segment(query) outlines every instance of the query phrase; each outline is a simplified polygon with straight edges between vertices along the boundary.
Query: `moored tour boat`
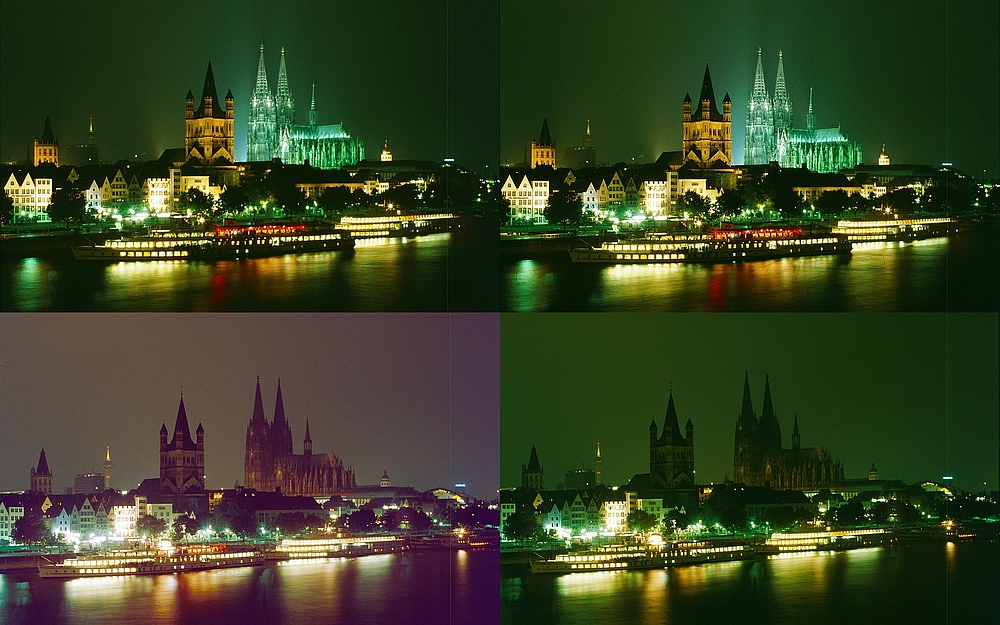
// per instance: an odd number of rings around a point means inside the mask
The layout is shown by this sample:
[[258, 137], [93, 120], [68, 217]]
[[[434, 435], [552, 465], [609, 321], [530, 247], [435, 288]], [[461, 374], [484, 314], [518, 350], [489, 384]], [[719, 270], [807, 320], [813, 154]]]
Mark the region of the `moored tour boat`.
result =
[[140, 551], [112, 551], [95, 555], [69, 559], [59, 563], [41, 564], [38, 569], [42, 578], [82, 578], [123, 575], [178, 573], [221, 568], [251, 566], [265, 563], [265, 556], [255, 548], [243, 546], [223, 546], [198, 546], [184, 547], [169, 551], [152, 550]]

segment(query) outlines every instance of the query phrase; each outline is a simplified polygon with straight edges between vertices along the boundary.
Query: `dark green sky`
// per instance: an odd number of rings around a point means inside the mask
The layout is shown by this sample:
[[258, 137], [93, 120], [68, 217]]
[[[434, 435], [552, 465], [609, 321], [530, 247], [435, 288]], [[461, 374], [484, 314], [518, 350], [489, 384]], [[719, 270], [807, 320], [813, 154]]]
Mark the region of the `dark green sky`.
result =
[[507, 0], [501, 4], [501, 161], [521, 161], [525, 145], [539, 134], [542, 118], [547, 117], [560, 159], [564, 146], [579, 145], [589, 117], [599, 160], [611, 163], [642, 155], [649, 162], [665, 150], [680, 150], [682, 101], [686, 91], [697, 100], [708, 59], [719, 106], [727, 90], [733, 101], [733, 158], [742, 164], [747, 99], [752, 89], [758, 48], [762, 48], [768, 94], [773, 95], [779, 49], [784, 51], [784, 66], [796, 127], [805, 127], [809, 87], [813, 86], [817, 127], [837, 127], [862, 146], [865, 163], [874, 163], [884, 142], [894, 163], [936, 163], [948, 160], [974, 176], [1000, 174], [1000, 47], [998, 3], [978, 0], [921, 0], [810, 2], [783, 0], [744, 0], [736, 2], [631, 2], [623, 4], [590, 1], [553, 3]]
[[504, 487], [520, 485], [520, 466], [527, 462], [531, 444], [536, 444], [547, 487], [554, 488], [569, 468], [591, 467], [597, 441], [601, 442], [606, 484], [622, 484], [634, 474], [648, 472], [648, 424], [654, 417], [661, 428], [671, 382], [680, 424], [691, 418], [695, 427], [695, 465], [699, 483], [722, 480], [732, 469], [735, 422], [741, 406], [744, 372], [748, 370], [755, 410], [761, 412], [765, 374], [769, 374], [775, 411], [780, 422], [784, 447], [790, 447], [793, 416], [797, 413], [803, 447], [822, 445], [844, 464], [847, 477], [864, 477], [874, 460], [882, 476], [910, 482], [940, 477], [950, 470], [960, 488], [981, 488], [984, 480], [995, 490], [998, 471], [998, 380], [997, 314], [508, 314], [501, 319], [501, 483]]

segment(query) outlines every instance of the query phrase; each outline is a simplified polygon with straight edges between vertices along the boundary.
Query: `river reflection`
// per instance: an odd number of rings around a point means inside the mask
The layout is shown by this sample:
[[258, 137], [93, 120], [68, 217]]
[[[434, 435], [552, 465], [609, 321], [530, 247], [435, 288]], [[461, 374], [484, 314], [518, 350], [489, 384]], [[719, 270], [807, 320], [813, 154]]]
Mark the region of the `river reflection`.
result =
[[75, 261], [67, 255], [6, 261], [0, 267], [2, 309], [8, 311], [377, 311], [499, 310], [499, 250], [494, 220], [470, 220], [467, 226], [455, 231], [412, 238], [360, 239], [354, 251], [326, 252], [242, 260], [216, 261], [170, 261], [106, 264]]
[[505, 567], [501, 577], [501, 622], [552, 625], [595, 623], [627, 623], [631, 625], [658, 625], [666, 623], [815, 623], [822, 624], [859, 623], [995, 623], [1000, 612], [998, 543], [994, 541], [970, 544], [924, 543], [852, 551], [800, 554], [762, 559], [643, 571], [592, 572], [557, 576], [532, 574], [527, 566]]
[[891, 311], [995, 310], [1000, 299], [995, 288], [988, 287], [998, 280], [996, 227], [984, 227], [950, 238], [939, 238], [907, 243], [856, 243], [851, 255], [802, 257], [740, 263], [612, 265], [571, 263], [566, 253], [549, 254], [533, 258], [506, 258], [503, 263], [503, 308], [512, 311]]
[[40, 580], [37, 575], [0, 575], [0, 623], [148, 623], [152, 624], [231, 623], [250, 625], [261, 623], [375, 623], [498, 623], [499, 613], [497, 591], [499, 573], [497, 552], [425, 551], [399, 555], [368, 556], [363, 558], [322, 560], [171, 575], [133, 576], [69, 580]]

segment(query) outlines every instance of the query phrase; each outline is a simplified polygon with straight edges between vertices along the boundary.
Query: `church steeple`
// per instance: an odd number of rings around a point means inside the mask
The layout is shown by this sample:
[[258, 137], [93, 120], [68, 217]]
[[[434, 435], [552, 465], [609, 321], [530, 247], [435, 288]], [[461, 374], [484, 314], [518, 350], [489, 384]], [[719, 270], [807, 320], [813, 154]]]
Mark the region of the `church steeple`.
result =
[[719, 112], [715, 101], [714, 90], [712, 83], [709, 66], [707, 62], [701, 91], [699, 111], [696, 117], [702, 120], [722, 120], [722, 116]]
[[196, 116], [201, 117], [224, 117], [224, 112], [220, 105], [219, 99], [217, 93], [211, 62], [209, 60], [201, 101], [201, 105]]
[[792, 438], [792, 446], [793, 450], [800, 450], [800, 435], [797, 420], [797, 412], [794, 418], [794, 422]]
[[809, 99], [808, 110], [806, 118], [808, 130], [815, 130], [815, 117], [813, 109], [813, 88], [814, 87], [810, 86]]
[[311, 457], [312, 451], [312, 440], [310, 434], [309, 421], [307, 417], [305, 432], [305, 435], [303, 443], [304, 455], [307, 459]]
[[170, 447], [180, 449], [192, 450], [196, 449], [195, 443], [191, 436], [183, 400], [183, 396], [181, 396], [174, 428], [174, 436], [169, 445]]
[[775, 128], [779, 133], [792, 127], [793, 116], [791, 103], [787, 91], [783, 67], [783, 53], [779, 50], [779, 59], [774, 97], [774, 104]]
[[309, 113], [309, 120], [310, 126], [314, 127], [318, 125], [318, 113], [316, 108], [315, 89], [315, 83], [312, 83], [311, 102]]
[[260, 387], [259, 376], [257, 376], [257, 380], [253, 412], [251, 420], [251, 425], [267, 425], [267, 421], [264, 412]]
[[741, 412], [739, 418], [742, 420], [755, 421], [756, 419], [752, 405], [752, 400], [749, 385], [748, 376], [748, 372], [745, 372], [745, 377]]
[[266, 72], [264, 57], [264, 45], [261, 43], [256, 82], [254, 93], [255, 96], [259, 94], [266, 95], [270, 95]]
[[284, 48], [282, 48], [276, 94], [275, 95], [275, 103], [277, 126], [279, 130], [287, 128], [294, 124], [294, 101], [290, 93], [284, 53]]

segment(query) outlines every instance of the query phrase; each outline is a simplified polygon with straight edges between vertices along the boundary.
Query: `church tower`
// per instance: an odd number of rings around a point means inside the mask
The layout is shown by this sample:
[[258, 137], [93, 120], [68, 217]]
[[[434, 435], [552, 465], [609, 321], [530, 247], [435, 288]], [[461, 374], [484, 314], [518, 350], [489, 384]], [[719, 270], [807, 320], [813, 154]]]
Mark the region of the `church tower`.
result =
[[246, 439], [244, 487], [253, 488], [259, 491], [274, 491], [272, 450], [270, 432], [270, 425], [267, 421], [264, 412], [258, 375], [252, 416], [248, 425]]
[[756, 450], [757, 428], [758, 422], [753, 410], [751, 394], [749, 388], [748, 373], [745, 373], [745, 378], [741, 411], [737, 418], [735, 438], [734, 467], [734, 482], [749, 484], [753, 483], [752, 469]]
[[50, 118], [46, 116], [43, 132], [41, 138], [35, 137], [33, 144], [33, 151], [32, 158], [34, 167], [44, 163], [51, 163], [58, 167], [59, 163], [58, 152], [58, 145], [56, 141], [52, 130]]
[[528, 465], [522, 465], [522, 487], [528, 489], [539, 491], [544, 490], [544, 472], [539, 462], [535, 446], [533, 444], [529, 460]]
[[305, 457], [307, 461], [311, 458], [312, 452], [312, 440], [310, 435], [309, 422], [307, 417], [305, 432], [305, 436], [303, 442], [304, 457]]
[[720, 113], [716, 104], [709, 67], [707, 63], [698, 108], [692, 112], [690, 95], [686, 94], [683, 104], [683, 130], [682, 151], [685, 162], [694, 162], [697, 166], [707, 168], [715, 162], [727, 167], [732, 164], [731, 141], [731, 100], [727, 91], [723, 101], [723, 112]]
[[556, 167], [556, 150], [550, 135], [547, 120], [543, 118], [543, 123], [538, 141], [531, 141], [531, 168], [533, 169], [539, 166], [547, 166]]
[[761, 164], [768, 164], [774, 157], [775, 146], [774, 135], [774, 118], [771, 102], [767, 93], [762, 63], [762, 52], [759, 47], [753, 90], [748, 103], [745, 142], [744, 164], [750, 165]]
[[48, 466], [44, 448], [42, 448], [40, 454], [37, 469], [33, 468], [30, 471], [30, 491], [47, 494], [52, 494], [52, 474]]
[[689, 418], [686, 427], [687, 436], [682, 435], [671, 391], [669, 395], [667, 409], [662, 432], [659, 438], [655, 438], [655, 421], [650, 425], [650, 486], [658, 489], [691, 487], [694, 483], [693, 430], [693, 425]]
[[274, 157], [277, 145], [277, 124], [274, 99], [269, 88], [266, 73], [264, 58], [264, 46], [261, 44], [256, 82], [254, 90], [251, 96], [248, 129], [247, 161], [253, 162], [270, 160]]
[[295, 117], [295, 106], [289, 87], [284, 52], [284, 48], [281, 48], [281, 55], [277, 88], [274, 101], [275, 105], [278, 148], [278, 156], [285, 162], [289, 162], [291, 150], [291, 132]]
[[178, 494], [203, 492], [205, 488], [204, 453], [204, 431], [200, 423], [198, 429], [198, 443], [194, 441], [191, 436], [182, 395], [181, 397], [174, 428], [174, 435], [170, 443], [166, 443], [167, 433], [165, 423], [161, 426], [160, 437], [160, 492]]
[[783, 68], [783, 53], [779, 50], [779, 59], [773, 103], [774, 125], [776, 139], [775, 160], [784, 163], [788, 149], [789, 133], [792, 128], [793, 122], [792, 106], [787, 91]]
[[230, 90], [222, 102], [218, 96], [211, 63], [209, 60], [200, 106], [195, 111], [193, 94], [189, 90], [186, 100], [185, 122], [186, 128], [185, 155], [188, 160], [194, 159], [205, 165], [211, 165], [220, 160], [235, 162], [234, 151], [234, 99]]

